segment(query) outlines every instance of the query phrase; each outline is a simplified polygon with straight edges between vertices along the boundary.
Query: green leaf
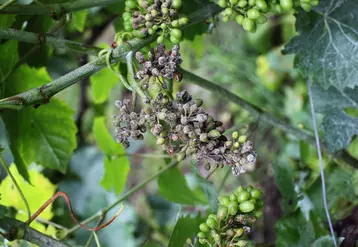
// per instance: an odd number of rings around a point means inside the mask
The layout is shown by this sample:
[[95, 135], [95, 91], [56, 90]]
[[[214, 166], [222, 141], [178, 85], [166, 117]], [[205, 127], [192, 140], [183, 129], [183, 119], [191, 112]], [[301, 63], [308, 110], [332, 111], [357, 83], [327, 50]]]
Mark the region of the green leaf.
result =
[[296, 66], [300, 69], [305, 77], [312, 76], [313, 82], [318, 84], [327, 89], [332, 85], [342, 92], [347, 87], [352, 88], [358, 84], [358, 62], [356, 58], [358, 54], [358, 47], [356, 27], [358, 20], [358, 1], [334, 0], [321, 0], [319, 6], [309, 13], [302, 11], [297, 15], [296, 27], [299, 35], [292, 39], [285, 49], [285, 53], [296, 53]]
[[158, 182], [159, 190], [160, 194], [168, 200], [173, 202], [192, 205], [199, 204], [205, 204], [206, 202], [201, 200], [188, 186], [188, 185], [183, 174], [177, 167], [173, 167], [158, 177]]
[[118, 82], [118, 78], [117, 75], [108, 68], [105, 68], [90, 77], [92, 91], [94, 103], [96, 104], [100, 104], [105, 102], [108, 98], [112, 89], [116, 84]]
[[[326, 171], [326, 186], [328, 207], [333, 219], [339, 219], [344, 217], [345, 210], [350, 210], [350, 205], [352, 205], [356, 198], [355, 188], [358, 186], [357, 179], [358, 172], [354, 170], [346, 170], [341, 167], [337, 167], [332, 170]], [[310, 199], [316, 213], [318, 215], [322, 218], [325, 218], [325, 213], [322, 201], [322, 196], [321, 181], [320, 176], [306, 191], [306, 193]]]
[[128, 175], [130, 170], [130, 166], [128, 158], [126, 157], [115, 158], [110, 160], [108, 157], [105, 157], [104, 162], [105, 169], [105, 173], [101, 182], [101, 184], [106, 190], [110, 191], [113, 187], [115, 192], [118, 194], [122, 192], [124, 190]]
[[93, 131], [94, 136], [97, 143], [100, 149], [108, 156], [122, 155], [126, 153], [125, 152], [123, 146], [115, 141], [108, 131], [107, 127], [106, 129], [105, 118], [103, 117], [99, 117], [94, 120]]
[[334, 244], [331, 236], [323, 236], [318, 239], [313, 243], [312, 247], [334, 247]]
[[297, 200], [297, 195], [294, 188], [295, 187], [293, 175], [293, 171], [291, 167], [291, 166], [283, 164], [274, 164], [273, 166], [274, 172], [274, 176], [280, 192], [284, 200], [284, 205], [285, 211], [294, 211], [296, 207], [298, 199]]
[[71, 26], [77, 30], [77, 31], [82, 32], [84, 31], [86, 20], [88, 12], [88, 9], [84, 10], [72, 13], [72, 15]]
[[0, 15], [0, 19], [1, 27], [4, 28], [11, 27], [11, 26], [15, 20], [16, 19], [16, 15], [12, 15], [2, 14], [4, 15]]
[[29, 108], [19, 111], [6, 112], [3, 117], [7, 131], [9, 135], [11, 147], [15, 157], [15, 162], [17, 166], [26, 167], [34, 162], [45, 167], [61, 171], [62, 173], [66, 172], [69, 159], [76, 146], [76, 134], [77, 130], [73, 118], [74, 112], [64, 103], [56, 99], [52, 99], [50, 104], [44, 105], [37, 109]]
[[[93, 132], [98, 145], [105, 154], [106, 155], [104, 159], [105, 173], [103, 179], [102, 177], [101, 185], [108, 191], [114, 188], [114, 190], [117, 194], [123, 191], [126, 183], [128, 174], [130, 170], [130, 163], [121, 144], [116, 143], [108, 131], [105, 124], [105, 117], [100, 117], [95, 119], [93, 127]], [[121, 155], [120, 157], [111, 157], [114, 156], [118, 156]]]
[[170, 237], [168, 247], [173, 247], [184, 246], [185, 243], [188, 238], [191, 238], [195, 236], [199, 230], [199, 226], [204, 220], [200, 217], [199, 213], [197, 216], [193, 218], [189, 215], [188, 215], [184, 217], [178, 217], [177, 221]]
[[301, 212], [297, 210], [297, 212], [291, 214], [287, 216], [281, 218], [276, 222], [275, 227], [277, 237], [275, 246], [280, 247], [284, 247], [288, 246], [293, 247], [307, 246], [311, 246], [311, 245], [315, 239], [315, 233], [313, 225], [311, 222], [306, 220]]
[[[39, 39], [41, 39], [41, 35], [49, 31], [50, 27], [52, 26], [54, 22], [50, 15], [46, 16], [36, 15], [38, 16], [32, 16], [27, 20], [27, 24], [24, 30], [30, 32], [38, 33]], [[26, 61], [27, 64], [33, 67], [38, 67], [46, 66], [49, 60], [53, 50], [52, 46], [45, 44], [40, 45], [36, 51], [27, 56]], [[20, 57], [24, 57], [35, 45], [23, 42], [19, 42], [18, 49]]]
[[324, 140], [328, 147], [329, 151], [334, 152], [347, 147], [355, 135], [358, 135], [358, 118], [348, 115], [344, 110], [348, 108], [358, 109], [358, 87], [351, 89], [347, 88], [341, 92], [331, 86], [327, 91], [318, 86], [312, 86], [312, 92], [314, 99], [317, 112], [318, 111], [326, 114], [322, 123], [322, 129], [325, 131]]
[[218, 208], [218, 201], [217, 199], [218, 195], [216, 190], [212, 182], [209, 181], [200, 176], [200, 175], [194, 162], [191, 162], [191, 168], [195, 176], [195, 178], [198, 183], [200, 187], [203, 191], [210, 205], [212, 212], [216, 212]]
[[3, 153], [4, 149], [2, 145], [0, 145], [0, 155]]
[[0, 84], [4, 82], [5, 78], [11, 70], [14, 65], [15, 65], [19, 58], [18, 59], [17, 45], [17, 41], [9, 40], [0, 46], [1, 59], [0, 62]]

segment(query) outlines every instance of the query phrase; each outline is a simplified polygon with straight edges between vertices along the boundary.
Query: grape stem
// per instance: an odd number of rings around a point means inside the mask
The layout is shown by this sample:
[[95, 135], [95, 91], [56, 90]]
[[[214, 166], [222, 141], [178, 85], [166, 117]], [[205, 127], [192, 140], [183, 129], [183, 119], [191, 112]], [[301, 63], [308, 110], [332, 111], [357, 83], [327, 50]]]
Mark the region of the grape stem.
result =
[[314, 106], [314, 103], [312, 95], [311, 87], [309, 78], [308, 77], [306, 81], [307, 83], [308, 93], [310, 104], [312, 119], [316, 143], [317, 150], [319, 161], [320, 167], [320, 171], [322, 186], [322, 194], [324, 207], [329, 227], [333, 242], [335, 247], [337, 247], [337, 244], [332, 224], [329, 212], [327, 201], [326, 189], [325, 182], [325, 178], [324, 169], [321, 151], [319, 136], [318, 131]]

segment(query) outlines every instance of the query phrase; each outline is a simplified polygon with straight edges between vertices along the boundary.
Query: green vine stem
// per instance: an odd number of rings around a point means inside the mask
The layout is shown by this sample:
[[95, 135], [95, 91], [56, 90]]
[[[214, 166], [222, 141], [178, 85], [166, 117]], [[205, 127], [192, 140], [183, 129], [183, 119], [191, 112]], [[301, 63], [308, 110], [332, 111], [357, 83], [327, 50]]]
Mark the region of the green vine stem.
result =
[[[54, 95], [79, 81], [85, 77], [93, 74], [103, 68], [107, 66], [106, 61], [106, 56], [104, 55], [91, 62], [84, 65], [62, 76], [51, 82], [40, 87], [35, 88], [11, 97], [5, 98], [0, 100], [0, 109], [19, 109], [36, 104], [43, 104], [48, 103], [49, 99]], [[130, 51], [135, 52], [153, 41], [157, 37], [153, 37], [142, 40], [136, 39], [128, 42], [129, 45], [119, 45], [111, 52], [111, 63], [115, 63], [124, 58], [125, 58]], [[210, 4], [189, 15], [190, 23], [183, 28], [191, 27], [190, 26], [203, 21], [211, 17], [222, 10], [217, 4]], [[81, 2], [80, 0], [75, 2]], [[131, 49], [128, 48], [130, 45]]]
[[18, 0], [8, 0], [8, 1], [1, 5], [0, 7], [0, 11], [11, 5], [17, 1]]
[[[125, 200], [133, 194], [155, 179], [168, 170], [176, 166], [179, 163], [176, 161], [174, 161], [160, 170], [156, 173], [139, 184], [126, 192], [126, 193], [115, 202], [106, 208], [102, 210], [101, 210], [92, 216], [80, 223], [83, 224], [87, 224], [91, 222], [105, 214], [112, 209]], [[79, 225], [75, 225], [73, 228], [69, 229], [65, 237], [72, 233], [78, 229], [79, 229]]]
[[60, 14], [64, 14], [94, 7], [104, 6], [115, 3], [118, 3], [118, 0], [75, 0], [77, 1], [66, 2], [59, 4], [36, 4], [36, 3], [29, 5], [23, 6], [25, 5], [16, 5], [10, 6], [0, 11], [0, 14], [8, 14], [27, 15], [31, 14], [32, 15], [48, 15], [52, 12]]
[[[315, 146], [315, 138], [312, 134], [299, 129], [292, 126], [286, 122], [279, 119], [266, 112], [260, 108], [246, 101], [240, 97], [227, 90], [216, 84], [198, 76], [186, 70], [182, 69], [180, 70], [184, 78], [190, 82], [217, 94], [224, 98], [225, 98], [247, 110], [251, 114], [253, 118], [256, 118], [261, 121], [296, 137], [297, 139], [305, 141]], [[335, 154], [335, 160], [339, 163], [343, 162], [353, 167], [354, 168], [358, 169], [358, 161], [354, 158], [346, 151], [343, 151]], [[323, 148], [327, 151], [326, 147]]]
[[0, 39], [16, 40], [19, 41], [38, 45], [47, 44], [54, 46], [55, 48], [59, 48], [76, 51], [81, 53], [85, 53], [89, 55], [94, 55], [96, 56], [101, 49], [96, 47], [76, 42], [58, 38], [50, 34], [44, 33], [35, 33], [19, 30], [8, 28], [0, 28]]
[[12, 218], [6, 217], [0, 217], [0, 234], [7, 238], [7, 239], [11, 241], [17, 239], [22, 239], [39, 246], [44, 247], [68, 247], [70, 246], [62, 242], [44, 234], [32, 228], [25, 223]]
[[31, 213], [29, 205], [22, 191], [15, 178], [11, 172], [2, 156], [1, 152], [0, 155], [0, 162], [7, 173], [10, 177], [15, 187], [18, 191], [25, 205], [27, 211], [28, 217], [29, 220], [31, 217]]

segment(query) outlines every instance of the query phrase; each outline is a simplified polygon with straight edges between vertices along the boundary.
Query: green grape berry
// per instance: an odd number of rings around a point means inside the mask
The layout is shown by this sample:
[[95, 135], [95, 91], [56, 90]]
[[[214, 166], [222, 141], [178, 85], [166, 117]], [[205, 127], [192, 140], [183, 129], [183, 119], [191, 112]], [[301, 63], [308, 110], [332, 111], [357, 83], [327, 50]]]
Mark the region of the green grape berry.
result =
[[243, 21], [242, 25], [244, 29], [244, 30], [249, 31], [251, 31], [255, 29], [255, 25], [253, 21], [251, 19], [247, 18], [246, 17]]
[[168, 15], [169, 13], [169, 9], [167, 8], [162, 8], [161, 11], [163, 15]]
[[234, 193], [230, 195], [230, 201], [237, 201], [237, 198], [235, 194]]
[[164, 39], [164, 37], [163, 36], [159, 36], [157, 39], [157, 43], [163, 43]]
[[176, 27], [174, 28], [180, 27], [179, 20], [173, 20], [171, 23], [172, 27]]
[[227, 16], [223, 16], [222, 19], [223, 22], [227, 22], [231, 19]]
[[260, 210], [256, 211], [255, 212], [254, 210], [253, 215], [255, 218], [260, 218], [262, 216], [263, 212]]
[[246, 187], [246, 191], [250, 192], [254, 189], [251, 185]]
[[214, 219], [216, 220], [216, 215], [214, 214], [209, 214], [208, 216], [208, 220], [209, 218]]
[[236, 22], [240, 25], [242, 25], [243, 21], [245, 17], [244, 16], [239, 14], [239, 15], [236, 16]]
[[163, 23], [160, 25], [160, 26], [162, 30], [165, 30], [167, 28], [167, 24]]
[[262, 192], [261, 191], [257, 189], [253, 189], [250, 193], [251, 193], [251, 197], [256, 199], [260, 199], [262, 195]]
[[125, 6], [130, 9], [135, 9], [136, 7], [136, 2], [132, 0], [128, 0], [125, 2]]
[[197, 235], [199, 239], [205, 239], [206, 237], [205, 233], [203, 232], [199, 232]]
[[243, 240], [239, 240], [236, 244], [236, 246], [241, 247], [246, 247], [247, 245], [247, 241]]
[[300, 3], [300, 5], [302, 8], [303, 9], [307, 12], [311, 11], [312, 7], [313, 6], [307, 3]]
[[170, 33], [171, 36], [177, 39], [181, 39], [182, 35], [182, 33], [180, 29], [174, 28], [173, 28]]
[[246, 7], [248, 3], [247, 2], [246, 0], [240, 0], [237, 5], [241, 8], [242, 8]]
[[288, 11], [292, 9], [293, 7], [293, 0], [280, 0], [280, 6], [281, 6], [283, 10]]
[[171, 6], [175, 9], [180, 9], [182, 4], [182, 1], [180, 0], [173, 0]]
[[238, 141], [241, 143], [243, 143], [247, 141], [247, 136], [245, 135], [243, 135], [239, 137]]
[[226, 229], [225, 235], [228, 235], [226, 236], [231, 237], [235, 235], [235, 233], [233, 229], [228, 229], [227, 231]]
[[187, 17], [183, 17], [179, 19], [179, 24], [180, 26], [184, 26], [184, 25], [188, 24], [189, 20]]
[[245, 202], [240, 203], [239, 208], [241, 212], [248, 213], [252, 212], [254, 210], [255, 206], [252, 202], [248, 201], [243, 201]]
[[159, 26], [157, 25], [153, 25], [152, 28], [154, 31], [158, 30]]
[[229, 0], [230, 4], [234, 6], [235, 4], [236, 6], [239, 0]]
[[235, 140], [238, 139], [239, 135], [238, 131], [234, 131], [232, 134], [232, 138]]
[[249, 0], [248, 3], [250, 6], [254, 6], [256, 2], [256, 0]]
[[237, 194], [237, 202], [241, 203], [242, 202], [249, 200], [251, 197], [251, 196], [250, 192], [244, 191], [243, 191]]
[[174, 44], [179, 44], [181, 41], [181, 39], [178, 39], [172, 36], [170, 36], [170, 41]]
[[199, 239], [199, 243], [204, 245], [205, 244], [207, 243], [207, 240], [205, 239]]
[[228, 205], [230, 202], [230, 197], [228, 196], [222, 196], [220, 197], [219, 198], [219, 203], [220, 201], [221, 205], [225, 206], [229, 206]]
[[259, 17], [260, 18], [257, 18], [255, 22], [258, 24], [262, 24], [267, 22], [267, 17], [266, 16], [261, 14]]
[[262, 10], [264, 10], [268, 9], [268, 6], [265, 0], [256, 0], [256, 7]]
[[238, 211], [239, 207], [238, 203], [235, 201], [231, 201], [228, 206], [228, 211], [230, 215], [236, 215]]
[[[247, 15], [249, 19], [254, 20], [258, 19], [260, 16], [260, 12], [256, 9], [251, 9], [247, 11]], [[239, 140], [240, 142], [240, 139]]]
[[218, 4], [221, 8], [225, 8], [227, 5], [227, 0], [219, 0], [218, 3]]
[[122, 16], [123, 20], [126, 21], [130, 20], [131, 16], [132, 17], [130, 13], [126, 12], [124, 12]]
[[238, 186], [234, 192], [237, 196], [240, 192], [244, 191], [244, 190], [243, 186], [239, 186], [239, 188]]
[[206, 233], [204, 232], [209, 232], [210, 228], [209, 227], [206, 223], [202, 223], [199, 225], [199, 229], [203, 232]]
[[252, 197], [249, 201], [255, 205], [257, 202], [257, 200], [253, 198]]
[[211, 228], [215, 228], [217, 225], [217, 221], [216, 220], [212, 218], [208, 218], [206, 221], [207, 226]]
[[236, 235], [237, 237], [241, 237], [243, 235], [244, 231], [244, 229], [242, 228], [237, 228], [239, 229], [235, 229]]
[[217, 219], [220, 220], [224, 220], [227, 216], [228, 212], [228, 208], [225, 206], [220, 206], [217, 212]]

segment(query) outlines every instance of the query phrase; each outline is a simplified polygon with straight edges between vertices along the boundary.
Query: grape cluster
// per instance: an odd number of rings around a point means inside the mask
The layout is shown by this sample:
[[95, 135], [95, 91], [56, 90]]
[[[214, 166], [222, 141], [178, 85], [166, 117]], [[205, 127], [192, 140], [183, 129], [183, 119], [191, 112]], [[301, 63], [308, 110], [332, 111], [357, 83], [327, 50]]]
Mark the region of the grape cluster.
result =
[[225, 8], [222, 13], [222, 20], [226, 22], [234, 18], [238, 24], [243, 26], [244, 30], [248, 31], [255, 32], [257, 24], [264, 24], [267, 20], [265, 13], [271, 12], [272, 13], [281, 13], [285, 11], [289, 11], [300, 6], [306, 11], [310, 11], [313, 6], [317, 6], [319, 4], [319, 0], [218, 0], [218, 5], [223, 8]]
[[187, 24], [189, 19], [185, 16], [179, 16], [178, 12], [182, 4], [182, 0], [126, 0], [125, 5], [125, 11], [122, 16], [124, 23], [124, 27], [125, 31], [130, 32], [136, 37], [141, 38], [145, 37], [148, 35], [159, 35], [156, 42], [162, 43], [167, 36], [170, 35], [170, 41], [175, 44], [178, 44], [182, 38], [182, 33], [179, 28]]
[[140, 52], [136, 52], [136, 59], [142, 66], [136, 74], [136, 79], [141, 80], [140, 84], [144, 90], [154, 86], [153, 84], [160, 84], [160, 88], [167, 89], [168, 87], [166, 79], [174, 79], [177, 81], [181, 81], [182, 75], [177, 69], [182, 62], [179, 45], [174, 45], [173, 49], [169, 50], [165, 50], [164, 44], [159, 43], [155, 50], [151, 49], [148, 54], [148, 59]]
[[247, 241], [243, 240], [243, 237], [251, 231], [252, 224], [256, 221], [256, 219], [262, 216], [262, 212], [261, 210], [263, 206], [262, 193], [261, 191], [250, 186], [246, 188], [240, 186], [229, 196], [223, 196], [219, 197], [219, 208], [216, 215], [211, 213], [207, 218], [206, 222], [199, 225], [200, 232], [197, 235], [199, 243], [211, 246], [238, 246], [242, 247], [247, 246]]
[[149, 101], [145, 109], [138, 113], [130, 111], [131, 107], [128, 99], [122, 102], [118, 101], [116, 105], [119, 107], [119, 115], [114, 116], [114, 123], [117, 141], [127, 147], [129, 146], [128, 138], [139, 139], [143, 139], [143, 134], [148, 128], [157, 139], [157, 144], [161, 146], [170, 156], [175, 154], [178, 161], [182, 160], [188, 156], [192, 156], [198, 163], [204, 165], [206, 169], [210, 169], [212, 165], [219, 166], [227, 165], [231, 167], [233, 175], [237, 175], [246, 172], [246, 167], [256, 163], [256, 153], [253, 148], [253, 144], [247, 140], [247, 136], [240, 136], [237, 131], [233, 132], [231, 140], [224, 136], [225, 129], [220, 121], [216, 121], [201, 107], [204, 102], [200, 99], [193, 100], [191, 95], [187, 91], [177, 92], [175, 100], [169, 100], [169, 97], [160, 93], [153, 99]]

